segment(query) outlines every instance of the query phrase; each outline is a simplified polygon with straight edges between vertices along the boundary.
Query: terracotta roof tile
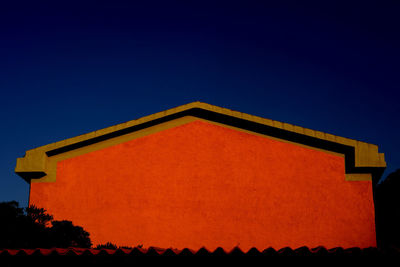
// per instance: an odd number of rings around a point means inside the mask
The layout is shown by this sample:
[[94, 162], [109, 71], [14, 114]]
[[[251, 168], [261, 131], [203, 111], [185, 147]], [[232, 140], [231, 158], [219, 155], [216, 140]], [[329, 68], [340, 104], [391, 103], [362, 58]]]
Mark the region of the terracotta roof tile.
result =
[[[263, 251], [253, 248], [247, 251], [242, 251], [240, 248], [236, 247], [230, 251], [225, 251], [223, 248], [219, 247], [213, 251], [211, 251], [204, 247], [196, 251], [187, 248], [180, 250], [170, 248], [166, 249], [154, 247], [150, 247], [146, 249], [137, 247], [130, 249], [123, 248], [113, 249], [99, 249], [77, 248], [60, 248], [44, 249], [40, 248], [34, 249], [0, 249], [0, 257], [5, 257], [9, 256], [13, 257], [30, 256], [78, 256], [87, 257], [100, 256], [98, 257], [111, 256], [115, 257], [122, 256], [194, 256], [267, 256], [326, 256], [330, 255], [334, 256], [345, 255], [357, 255], [355, 256], [369, 255], [374, 256], [387, 254], [388, 253], [375, 247], [371, 247], [362, 249], [357, 247], [351, 248], [346, 248], [338, 247], [330, 249], [321, 246], [313, 248], [309, 248], [304, 246], [294, 249], [289, 247], [285, 247], [277, 250], [271, 247], [264, 249]], [[391, 253], [399, 254], [396, 250]]]

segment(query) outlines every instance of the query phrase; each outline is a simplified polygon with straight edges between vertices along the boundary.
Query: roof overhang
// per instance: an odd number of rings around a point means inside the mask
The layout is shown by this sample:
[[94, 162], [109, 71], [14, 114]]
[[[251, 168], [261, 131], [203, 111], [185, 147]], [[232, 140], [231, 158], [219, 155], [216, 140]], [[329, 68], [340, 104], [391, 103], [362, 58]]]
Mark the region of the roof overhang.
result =
[[[87, 147], [95, 147], [100, 148], [131, 137], [134, 134], [141, 136], [151, 133], [154, 129], [158, 130], [181, 123], [185, 123], [185, 118], [197, 118], [221, 125], [253, 133], [267, 136], [289, 142], [343, 155], [345, 160], [345, 171], [347, 180], [371, 180], [375, 183], [379, 180], [386, 166], [383, 153], [379, 153], [377, 145], [367, 143], [301, 127], [290, 124], [259, 117], [200, 102], [191, 103], [113, 126], [47, 145], [26, 151], [25, 157], [17, 159], [15, 172], [28, 182], [36, 179], [44, 181], [55, 181], [56, 159], [67, 154], [71, 156], [85, 152]], [[168, 124], [170, 126], [159, 126]]]

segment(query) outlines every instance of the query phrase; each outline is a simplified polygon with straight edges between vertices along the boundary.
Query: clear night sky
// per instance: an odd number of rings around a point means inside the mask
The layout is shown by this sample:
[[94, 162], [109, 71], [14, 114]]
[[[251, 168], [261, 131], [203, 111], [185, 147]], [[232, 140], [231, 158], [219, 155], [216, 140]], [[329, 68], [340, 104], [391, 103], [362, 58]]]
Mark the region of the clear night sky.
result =
[[29, 185], [14, 173], [16, 158], [23, 156], [26, 150], [151, 114], [193, 101], [199, 101], [378, 145], [385, 154], [388, 167], [383, 177], [400, 167], [400, 122], [399, 118], [400, 60], [400, 1], [355, 2], [321, 1], [300, 5], [293, 2], [275, 1], [281, 4], [262, 3], [271, 1], [211, 2], [195, 1], [82, 1], [78, 4], [67, 1], [12, 1], [13, 7], [0, 3], [0, 111], [1, 118], [0, 145], [0, 201], [18, 200], [22, 206], [27, 205]]

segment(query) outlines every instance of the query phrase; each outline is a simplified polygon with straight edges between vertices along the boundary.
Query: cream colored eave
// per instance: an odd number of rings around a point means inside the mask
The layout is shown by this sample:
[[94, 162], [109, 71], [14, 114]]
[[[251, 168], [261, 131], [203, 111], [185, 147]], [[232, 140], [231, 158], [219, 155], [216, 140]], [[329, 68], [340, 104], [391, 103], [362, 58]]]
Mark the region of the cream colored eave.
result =
[[91, 139], [100, 136], [157, 119], [183, 111], [194, 108], [198, 108], [258, 123], [296, 133], [349, 146], [354, 147], [355, 151], [355, 167], [386, 167], [386, 163], [384, 159], [384, 154], [378, 152], [378, 146], [376, 145], [363, 142], [313, 130], [290, 124], [263, 118], [244, 113], [231, 110], [200, 102], [193, 102], [188, 104], [179, 106], [174, 108], [137, 119], [78, 136], [53, 143], [26, 151], [24, 158], [18, 158], [15, 170], [17, 174], [33, 172], [46, 172], [47, 157], [46, 152], [66, 146]]

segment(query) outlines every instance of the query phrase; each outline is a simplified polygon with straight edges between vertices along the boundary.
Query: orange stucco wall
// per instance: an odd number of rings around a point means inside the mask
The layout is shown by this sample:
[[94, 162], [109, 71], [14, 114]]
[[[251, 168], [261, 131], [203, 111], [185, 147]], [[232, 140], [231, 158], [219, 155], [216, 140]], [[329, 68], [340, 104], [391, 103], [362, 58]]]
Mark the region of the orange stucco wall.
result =
[[371, 181], [345, 181], [343, 157], [223, 127], [202, 121], [195, 121], [117, 145], [58, 162], [56, 183], [31, 183], [30, 203], [45, 208], [58, 219], [66, 219], [84, 227], [90, 234], [94, 244], [110, 242], [120, 245], [135, 246], [140, 244], [149, 246], [197, 249], [204, 246], [210, 250], [220, 246], [228, 250], [238, 246], [244, 250], [254, 247], [261, 249], [271, 246], [275, 248], [308, 246], [345, 247], [359, 246], [367, 247], [376, 245]]

